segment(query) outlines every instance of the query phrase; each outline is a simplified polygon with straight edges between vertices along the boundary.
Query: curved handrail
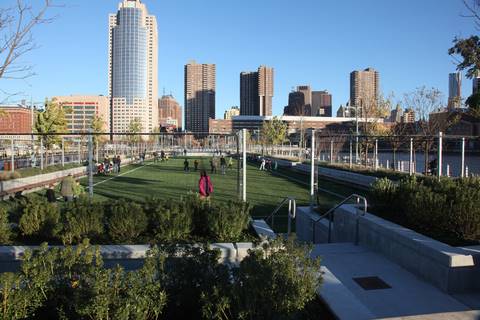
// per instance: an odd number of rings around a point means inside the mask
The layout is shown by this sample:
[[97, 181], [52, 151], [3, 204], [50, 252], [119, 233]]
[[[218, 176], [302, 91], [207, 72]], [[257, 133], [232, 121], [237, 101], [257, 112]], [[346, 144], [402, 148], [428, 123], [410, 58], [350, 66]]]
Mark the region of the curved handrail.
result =
[[338, 204], [332, 208], [328, 210], [325, 214], [321, 215], [318, 219], [313, 222], [313, 243], [315, 243], [315, 230], [317, 223], [328, 216], [330, 216], [329, 222], [328, 237], [328, 243], [332, 242], [331, 241], [331, 225], [333, 220], [333, 216], [336, 210], [340, 207], [345, 204], [352, 199], [356, 199], [358, 205], [360, 202], [360, 200], [363, 200], [363, 213], [357, 210], [356, 216], [356, 225], [355, 244], [358, 245], [358, 226], [359, 216], [364, 216], [367, 212], [368, 203], [367, 199], [363, 196], [357, 194], [353, 194], [343, 200]]
[[284, 198], [276, 208], [264, 221], [268, 223], [269, 220], [271, 220], [272, 224], [271, 226], [273, 231], [274, 225], [274, 217], [287, 202], [288, 202], [288, 234], [290, 234], [291, 228], [291, 219], [295, 219], [296, 215], [296, 202], [295, 198], [289, 196], [289, 197]]

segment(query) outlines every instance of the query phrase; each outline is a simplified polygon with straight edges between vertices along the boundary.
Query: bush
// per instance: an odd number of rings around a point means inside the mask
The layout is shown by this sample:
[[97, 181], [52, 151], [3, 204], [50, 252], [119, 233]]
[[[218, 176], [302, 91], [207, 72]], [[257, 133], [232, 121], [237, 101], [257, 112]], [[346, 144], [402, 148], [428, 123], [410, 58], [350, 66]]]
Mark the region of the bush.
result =
[[104, 229], [103, 219], [104, 215], [104, 209], [102, 204], [97, 203], [93, 203], [86, 197], [80, 197], [74, 202], [67, 204], [63, 218], [63, 229], [61, 235], [62, 240], [64, 244], [76, 244], [81, 242], [83, 238], [88, 238], [91, 240], [98, 240], [103, 235]]
[[10, 273], [0, 274], [0, 301], [2, 301], [2, 319], [119, 319], [123, 320], [136, 319], [144, 320], [158, 319], [166, 303], [166, 296], [159, 280], [164, 266], [158, 263], [163, 261], [158, 253], [155, 259], [150, 256], [146, 259], [143, 267], [135, 272], [127, 272], [119, 267], [112, 269], [104, 269], [99, 249], [90, 246], [87, 241], [76, 247], [68, 247], [64, 249], [49, 249], [45, 243], [35, 253], [27, 252], [21, 267], [21, 271], [15, 274]]
[[124, 200], [108, 202], [106, 206], [107, 224], [108, 234], [113, 241], [117, 243], [131, 242], [135, 243], [142, 240], [138, 238], [146, 231], [148, 224], [148, 219], [143, 209], [139, 204]]
[[58, 208], [55, 204], [49, 203], [45, 200], [41, 199], [33, 199], [28, 201], [23, 209], [19, 224], [19, 229], [24, 236], [30, 236], [41, 237], [45, 239], [54, 239], [62, 227], [59, 223], [60, 217], [60, 213]]
[[452, 245], [462, 245], [480, 242], [480, 178], [457, 179], [443, 178], [428, 178], [418, 179], [414, 177], [401, 180], [397, 186], [392, 186], [391, 182], [380, 180], [373, 186], [371, 194], [374, 212], [421, 233]]
[[0, 245], [5, 245], [10, 243], [11, 233], [10, 222], [9, 224], [8, 217], [8, 213], [4, 208], [0, 208]]
[[154, 200], [146, 207], [146, 212], [150, 220], [150, 228], [155, 240], [163, 242], [165, 241], [169, 242], [174, 241], [184, 240], [190, 237], [193, 228], [191, 212], [187, 210], [185, 204], [179, 202]]
[[250, 215], [250, 209], [248, 203], [230, 201], [226, 204], [208, 205], [206, 212], [207, 212], [206, 217], [208, 232], [211, 237], [217, 241], [223, 242], [228, 241], [233, 241], [237, 240], [248, 226]]
[[239, 317], [243, 319], [276, 319], [288, 317], [301, 310], [316, 297], [316, 291], [321, 282], [321, 277], [319, 276], [320, 264], [320, 259], [310, 259], [311, 248], [297, 245], [293, 239], [285, 241], [277, 240], [265, 245], [263, 249], [251, 250], [248, 256], [241, 263], [235, 279], [236, 301]]

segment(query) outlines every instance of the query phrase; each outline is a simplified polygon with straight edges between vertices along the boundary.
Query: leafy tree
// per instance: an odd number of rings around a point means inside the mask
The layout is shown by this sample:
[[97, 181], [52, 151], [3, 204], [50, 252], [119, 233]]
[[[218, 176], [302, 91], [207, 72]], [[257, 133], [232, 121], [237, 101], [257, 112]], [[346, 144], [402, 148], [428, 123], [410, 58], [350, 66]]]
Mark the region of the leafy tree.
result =
[[0, 208], [0, 245], [5, 245], [10, 243], [11, 231], [10, 225], [8, 219], [8, 213], [4, 208]]
[[129, 141], [132, 142], [139, 142], [140, 140], [140, 136], [137, 134], [142, 132], [142, 124], [140, 118], [135, 118], [133, 119], [132, 119], [129, 125], [129, 133], [131, 133], [132, 134], [128, 136]]
[[61, 143], [61, 137], [58, 133], [65, 133], [67, 129], [66, 110], [55, 100], [46, 100], [45, 109], [41, 112], [37, 112], [37, 120], [35, 123], [35, 132], [41, 134], [41, 138], [43, 139], [43, 144], [45, 148], [49, 151], [53, 148], [54, 145]]
[[261, 129], [260, 136], [263, 145], [267, 145], [266, 146], [270, 145], [272, 148], [272, 154], [274, 146], [282, 143], [286, 140], [288, 125], [280, 119], [275, 117], [270, 121], [264, 121]]

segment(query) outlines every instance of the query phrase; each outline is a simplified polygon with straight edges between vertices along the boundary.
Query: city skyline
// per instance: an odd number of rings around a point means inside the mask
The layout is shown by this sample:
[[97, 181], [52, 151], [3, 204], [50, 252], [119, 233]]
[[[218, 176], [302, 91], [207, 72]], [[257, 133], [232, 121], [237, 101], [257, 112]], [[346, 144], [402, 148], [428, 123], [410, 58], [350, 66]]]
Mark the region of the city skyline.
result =
[[[275, 10], [271, 27], [256, 34], [250, 34], [252, 26], [236, 18], [233, 25], [224, 25], [227, 20], [240, 16], [242, 12], [271, 7], [274, 3], [269, 1], [259, 4], [248, 0], [240, 4], [225, 4], [214, 1], [209, 15], [212, 19], [207, 26], [200, 26], [193, 31], [193, 38], [202, 33], [214, 33], [203, 45], [198, 38], [190, 44], [186, 35], [191, 26], [179, 27], [178, 21], [184, 13], [187, 19], [196, 12], [206, 13], [208, 9], [182, 0], [177, 2], [144, 0], [150, 14], [158, 16], [161, 43], [159, 54], [159, 86], [166, 88], [178, 97], [183, 96], [183, 65], [192, 58], [217, 65], [217, 108], [216, 118], [221, 117], [227, 106], [239, 104], [238, 74], [242, 71], [253, 69], [262, 64], [275, 67], [275, 96], [273, 100], [273, 114], [281, 114], [291, 88], [301, 83], [320, 89], [327, 89], [334, 96], [333, 113], [348, 100], [349, 86], [348, 75], [352, 70], [361, 69], [371, 66], [382, 74], [382, 91], [386, 94], [393, 90], [397, 93], [397, 99], [401, 99], [403, 94], [419, 86], [436, 87], [443, 91], [445, 105], [448, 94], [448, 83], [444, 76], [455, 71], [455, 67], [447, 52], [455, 35], [470, 34], [472, 27], [470, 21], [459, 16], [464, 11], [462, 2], [439, 3], [428, 0], [421, 3], [391, 4], [387, 5], [377, 1], [367, 4], [360, 5], [352, 1], [346, 1], [347, 7], [326, 2], [321, 15], [344, 15], [345, 23], [336, 23], [329, 17], [317, 25], [306, 18], [305, 35], [298, 35], [298, 39], [291, 37], [301, 29], [288, 23], [283, 26], [285, 16], [292, 13], [284, 2], [275, 2]], [[53, 23], [42, 27], [35, 35], [40, 48], [28, 56], [28, 61], [35, 65], [37, 76], [26, 80], [0, 82], [0, 86], [8, 92], [24, 91], [25, 95], [15, 97], [11, 102], [27, 99], [32, 95], [34, 101], [43, 101], [45, 97], [75, 94], [107, 94], [107, 64], [105, 60], [108, 50], [104, 40], [108, 35], [105, 17], [115, 9], [118, 1], [104, 2], [71, 0], [66, 7], [56, 9], [55, 13], [61, 16]], [[313, 36], [326, 38], [333, 42], [328, 51], [319, 51], [316, 45], [306, 52], [299, 53], [291, 50], [279, 50], [288, 38], [290, 46]], [[355, 9], [360, 13], [369, 11], [384, 20], [384, 30], [374, 29], [375, 23], [367, 22], [355, 26], [360, 29], [351, 33], [353, 24], [348, 17], [353, 17]], [[429, 43], [428, 50], [417, 40], [435, 30], [436, 35]], [[257, 50], [251, 50], [255, 40], [248, 44], [247, 37], [266, 39]], [[471, 92], [472, 82], [463, 80], [463, 92], [465, 96]], [[413, 16], [410, 25], [398, 19], [402, 13]], [[364, 37], [354, 36], [363, 31], [376, 38], [374, 43]], [[69, 46], [84, 50], [73, 50], [67, 55], [60, 49]], [[399, 12], [390, 23], [386, 16], [387, 12]], [[303, 1], [314, 10], [319, 5], [312, 1]], [[254, 25], [261, 18], [255, 14], [251, 17]], [[416, 34], [412, 33], [413, 28], [421, 31]], [[92, 72], [97, 73], [97, 77], [91, 78]], [[245, 50], [236, 50], [244, 45]], [[355, 47], [354, 54], [350, 47]], [[83, 63], [78, 63], [80, 56]]]

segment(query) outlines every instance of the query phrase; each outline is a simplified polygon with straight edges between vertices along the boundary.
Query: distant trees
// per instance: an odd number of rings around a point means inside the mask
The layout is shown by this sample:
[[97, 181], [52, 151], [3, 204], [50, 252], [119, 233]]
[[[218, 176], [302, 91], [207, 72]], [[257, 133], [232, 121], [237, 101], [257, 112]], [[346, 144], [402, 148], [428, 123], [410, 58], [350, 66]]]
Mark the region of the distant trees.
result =
[[[472, 79], [480, 72], [480, 37], [476, 35], [473, 35], [468, 38], [463, 38], [455, 37], [453, 41], [453, 46], [447, 52], [457, 60], [457, 69], [461, 71], [466, 70], [466, 77]], [[464, 17], [472, 19], [478, 31], [480, 29], [480, 0], [462, 0], [468, 13], [462, 17]], [[469, 97], [466, 102], [469, 109], [470, 114], [480, 120], [480, 94], [476, 93]]]
[[135, 143], [140, 141], [140, 136], [137, 134], [141, 133], [142, 129], [142, 124], [140, 119], [139, 118], [136, 118], [132, 119], [129, 125], [129, 131], [130, 135], [128, 137], [129, 141]]
[[59, 104], [56, 100], [46, 100], [45, 109], [42, 111], [37, 113], [37, 117], [34, 129], [36, 133], [41, 134], [41, 139], [43, 139], [43, 145], [47, 150], [47, 152], [51, 150], [54, 145], [60, 144], [62, 140], [60, 135], [57, 134], [61, 133], [65, 133], [67, 130], [67, 126], [66, 113], [64, 107]]
[[439, 109], [442, 107], [443, 95], [437, 88], [427, 88], [424, 86], [404, 95], [404, 103], [415, 111], [415, 114], [417, 118], [416, 129], [417, 133], [424, 137], [422, 142], [424, 149], [425, 157], [425, 171], [428, 166], [429, 160], [429, 153], [434, 141], [433, 136], [439, 132], [441, 124], [438, 119], [430, 117], [430, 114], [434, 111]]
[[270, 121], [264, 121], [261, 129], [260, 136], [261, 141], [262, 145], [267, 146], [272, 146], [278, 145], [282, 143], [286, 140], [287, 136], [288, 127], [286, 123], [285, 123], [280, 119], [275, 117]]

